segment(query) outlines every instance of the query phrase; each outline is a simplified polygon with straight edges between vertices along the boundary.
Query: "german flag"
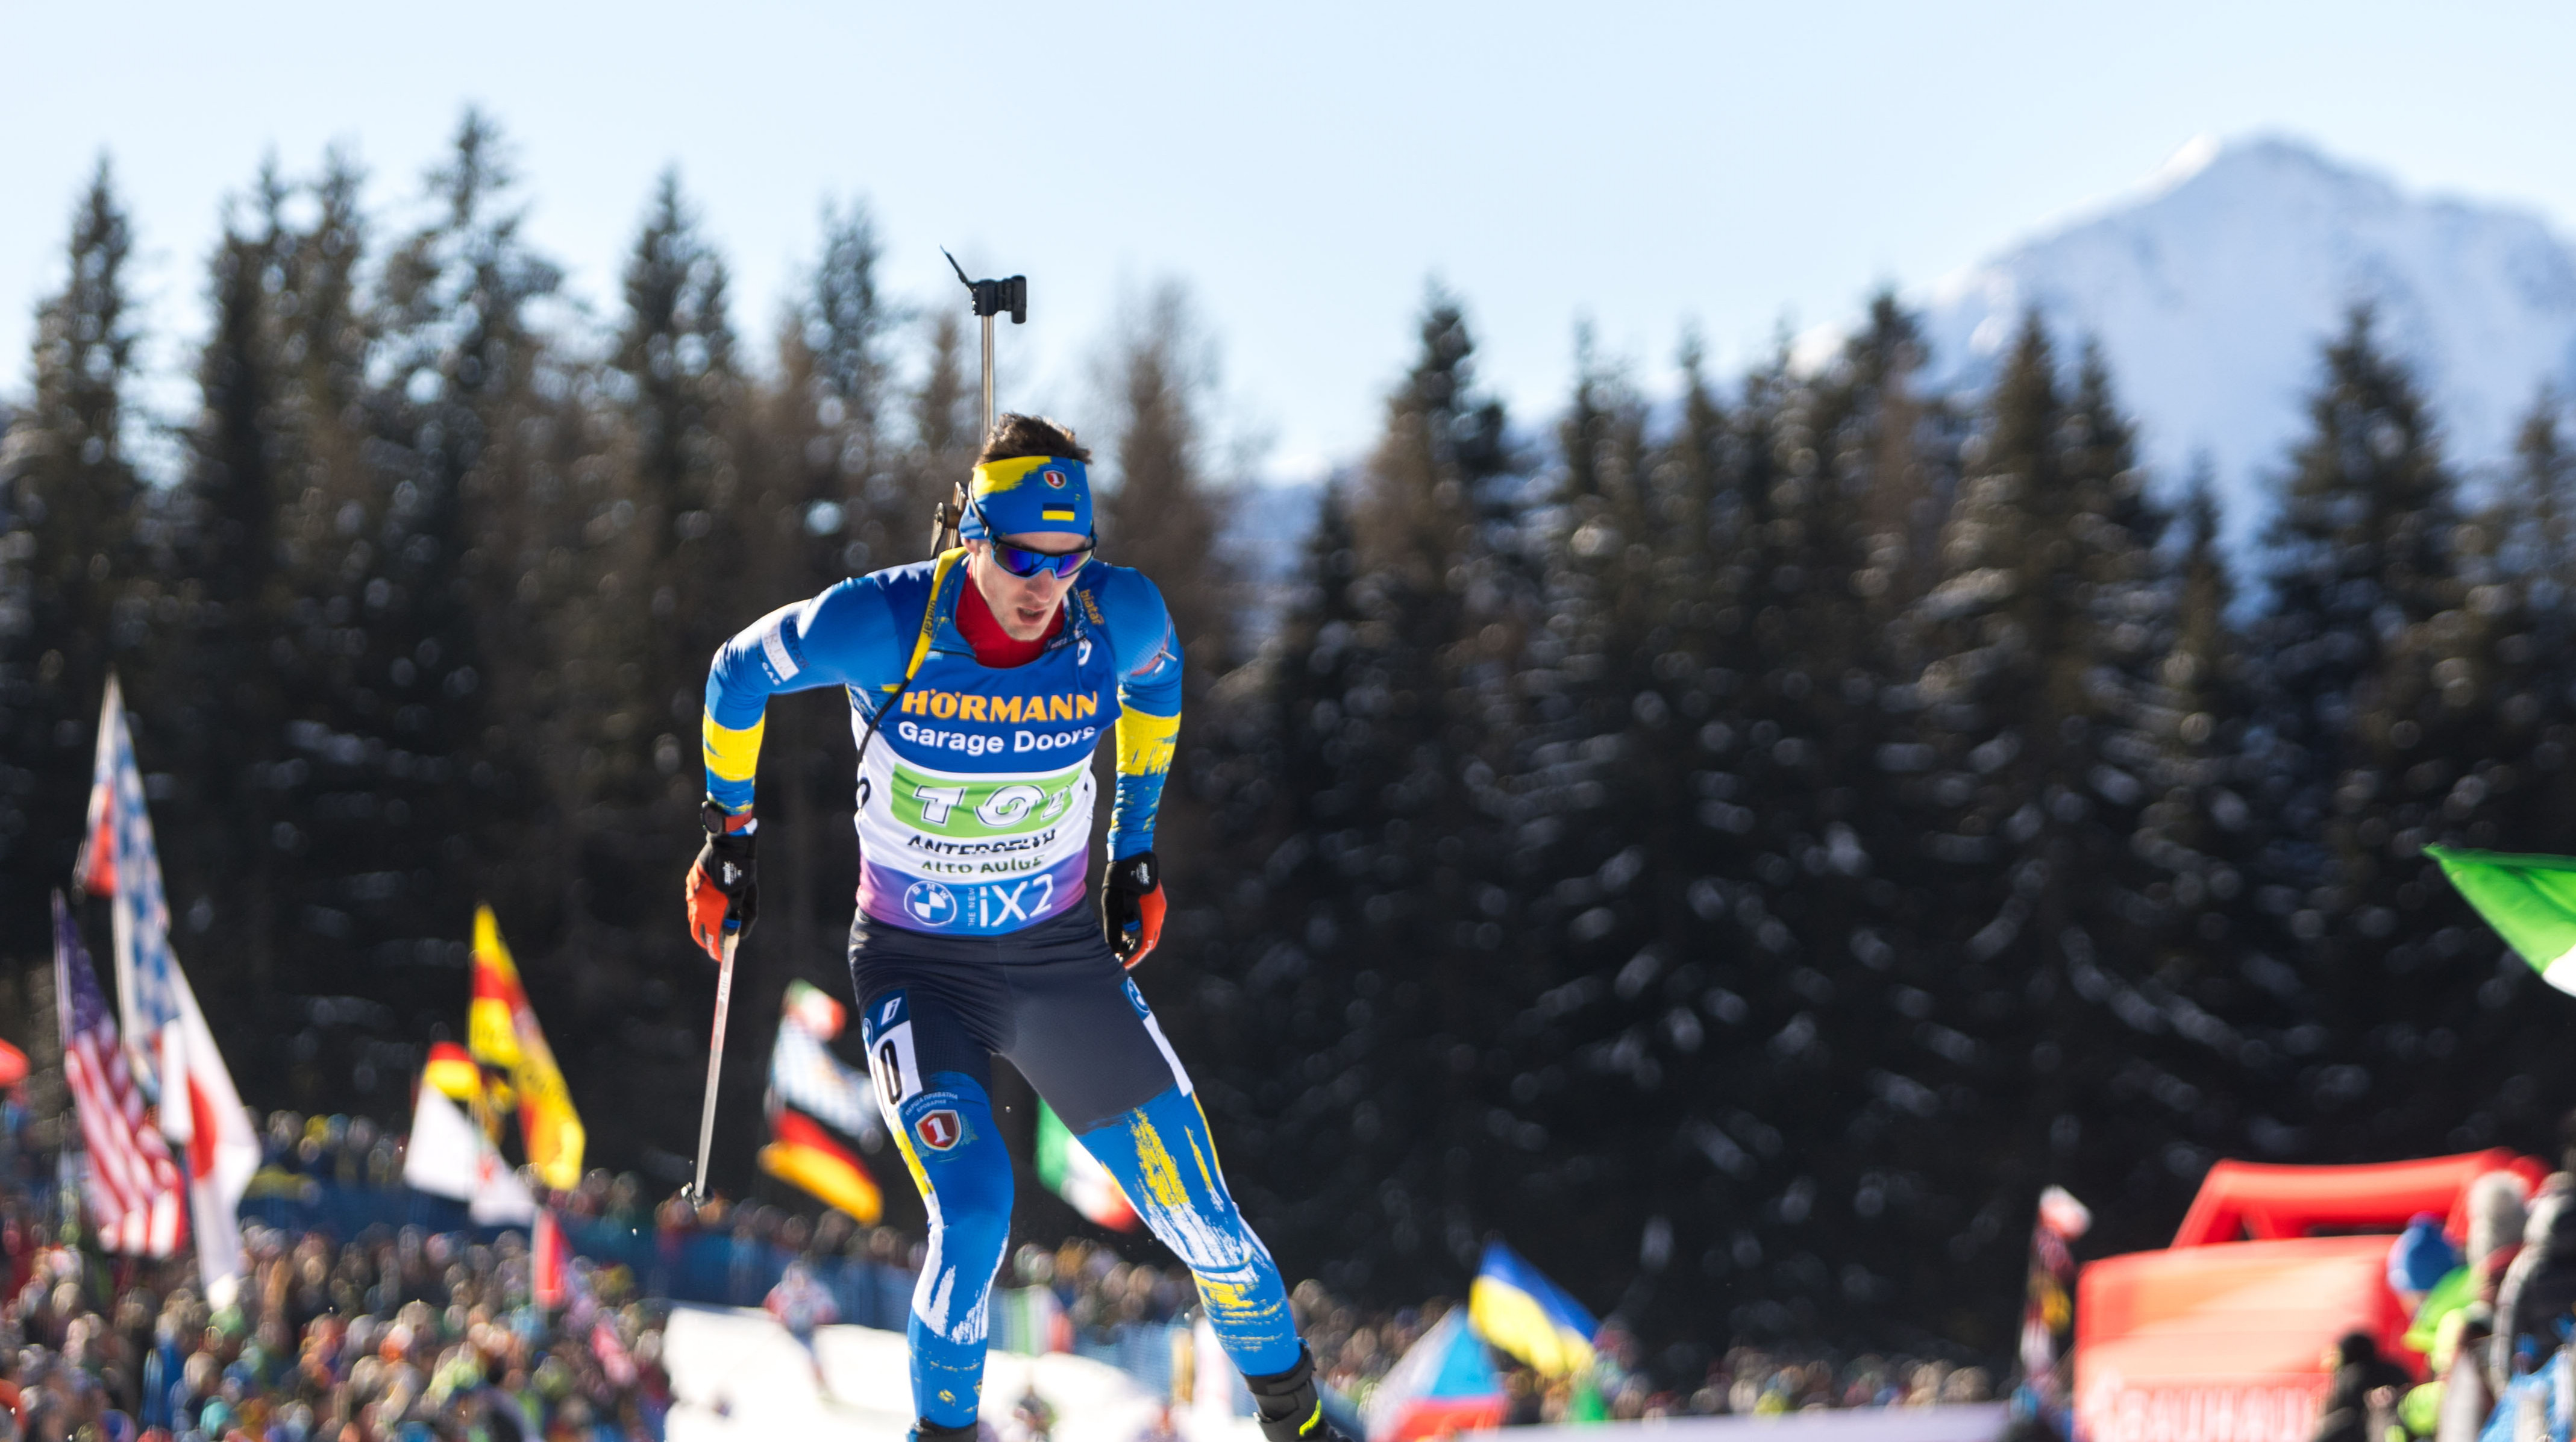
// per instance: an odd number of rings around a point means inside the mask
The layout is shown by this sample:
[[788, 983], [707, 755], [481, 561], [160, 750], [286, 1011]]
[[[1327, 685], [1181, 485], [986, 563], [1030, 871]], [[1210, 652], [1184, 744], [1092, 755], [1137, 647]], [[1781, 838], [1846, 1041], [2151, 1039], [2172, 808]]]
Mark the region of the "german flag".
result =
[[883, 1213], [880, 1189], [855, 1156], [819, 1124], [794, 1109], [782, 1106], [775, 1113], [773, 1142], [761, 1149], [757, 1159], [765, 1172], [797, 1186], [868, 1225], [874, 1225]]
[[423, 1080], [430, 1086], [457, 1102], [472, 1105], [480, 1099], [483, 1087], [480, 1067], [464, 1046], [450, 1042], [437, 1042], [431, 1046]]

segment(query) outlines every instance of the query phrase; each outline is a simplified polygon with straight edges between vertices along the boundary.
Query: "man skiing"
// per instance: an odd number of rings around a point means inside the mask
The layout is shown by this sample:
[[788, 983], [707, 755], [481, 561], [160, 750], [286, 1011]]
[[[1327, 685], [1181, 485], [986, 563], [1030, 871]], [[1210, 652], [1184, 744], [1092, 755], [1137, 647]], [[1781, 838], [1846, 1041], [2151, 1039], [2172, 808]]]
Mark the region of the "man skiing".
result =
[[[1250, 1385], [1270, 1442], [1333, 1442], [1276, 1265], [1230, 1199], [1192, 1084], [1126, 971], [1156, 948], [1165, 909], [1151, 828], [1178, 732], [1182, 655], [1159, 592], [1143, 574], [1097, 560], [1087, 452], [1052, 422], [1006, 413], [993, 424], [964, 495], [960, 546], [931, 561], [858, 576], [760, 619], [716, 654], [705, 694], [706, 841], [685, 882], [692, 937], [712, 955], [756, 914], [754, 775], [768, 696], [834, 684], [847, 688], [860, 749], [856, 816], [863, 858], [848, 957], [879, 1104], [928, 1211], [930, 1242], [907, 1325], [918, 1442], [966, 1442], [974, 1436], [988, 1325], [988, 1293], [1006, 1245], [1013, 1177], [988, 1099], [991, 1054], [1007, 1056], [1110, 1173], [1154, 1232], [1192, 1271], [1217, 1338]], [[1087, 846], [1095, 789], [1089, 762], [1104, 732], [1115, 729], [1117, 782], [1096, 923], [1085, 911]]]

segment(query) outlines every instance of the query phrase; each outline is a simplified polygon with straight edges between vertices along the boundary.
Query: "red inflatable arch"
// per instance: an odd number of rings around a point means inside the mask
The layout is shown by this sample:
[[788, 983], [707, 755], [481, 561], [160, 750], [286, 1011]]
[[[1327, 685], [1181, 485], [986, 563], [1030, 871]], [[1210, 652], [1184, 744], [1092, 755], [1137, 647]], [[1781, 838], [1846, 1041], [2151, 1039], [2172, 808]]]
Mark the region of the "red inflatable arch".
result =
[[2281, 1166], [2222, 1160], [2212, 1166], [2170, 1246], [2180, 1248], [2246, 1240], [2267, 1241], [2342, 1233], [2398, 1232], [2416, 1214], [2429, 1212], [2446, 1218], [2446, 1231], [2457, 1241], [2464, 1238], [2467, 1183], [2488, 1171], [2513, 1171], [2535, 1188], [2547, 1170], [2537, 1161], [2502, 1148], [2458, 1155], [2387, 1163], [2341, 1166]]

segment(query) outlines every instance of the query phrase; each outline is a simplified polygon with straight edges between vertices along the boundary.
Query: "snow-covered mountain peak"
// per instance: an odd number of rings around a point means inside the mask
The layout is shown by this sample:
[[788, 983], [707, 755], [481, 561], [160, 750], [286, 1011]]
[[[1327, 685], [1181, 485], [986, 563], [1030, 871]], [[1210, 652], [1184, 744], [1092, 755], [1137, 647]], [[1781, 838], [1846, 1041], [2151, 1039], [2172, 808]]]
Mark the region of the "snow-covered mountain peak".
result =
[[2140, 187], [2141, 198], [2152, 198], [2180, 185], [2205, 169], [2223, 153], [2226, 145], [2222, 137], [2204, 133], [2189, 140], [2147, 177]]
[[2303, 421], [2302, 400], [2318, 375], [2319, 350], [2356, 304], [2374, 307], [2385, 339], [2412, 363], [2434, 405], [2453, 462], [2471, 475], [2504, 461], [2515, 429], [2543, 384], [2576, 391], [2576, 257], [2537, 214], [2508, 206], [2411, 194], [2381, 173], [2340, 161], [2293, 137], [2263, 134], [2224, 142], [2196, 138], [2130, 191], [1934, 285], [1924, 302], [1937, 382], [1971, 386], [1983, 383], [2026, 309], [2038, 308], [2071, 357], [2086, 336], [2103, 344], [2124, 402], [2142, 421], [2149, 462], [2169, 482], [2205, 455], [2215, 467], [2236, 537], [2256, 528]]

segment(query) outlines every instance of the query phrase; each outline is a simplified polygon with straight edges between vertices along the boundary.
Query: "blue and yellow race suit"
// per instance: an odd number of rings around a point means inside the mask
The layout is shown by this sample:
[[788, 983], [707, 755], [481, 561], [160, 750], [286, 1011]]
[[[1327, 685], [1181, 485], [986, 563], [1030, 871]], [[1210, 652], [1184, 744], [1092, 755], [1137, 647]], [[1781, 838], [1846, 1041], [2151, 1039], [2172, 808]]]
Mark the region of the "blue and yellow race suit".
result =
[[1182, 654], [1158, 590], [1140, 573], [1095, 560], [1078, 573], [1066, 596], [1065, 623], [1035, 661], [1002, 669], [981, 664], [955, 623], [968, 568], [965, 551], [852, 579], [762, 618], [719, 651], [707, 682], [703, 743], [710, 798], [734, 814], [750, 808], [767, 697], [831, 684], [847, 688], [855, 733], [877, 728], [859, 768], [856, 820], [863, 857], [849, 957], [864, 1039], [886, 1117], [930, 1216], [930, 1245], [908, 1322], [916, 1410], [938, 1427], [971, 1426], [978, 1406], [991, 1285], [1006, 1246], [1013, 1178], [989, 1102], [990, 1055], [1006, 1055], [1117, 1182], [1150, 1229], [1192, 1269], [1218, 1339], [1248, 1377], [1286, 1372], [1301, 1356], [1278, 1269], [1231, 1200], [1188, 1076], [1084, 905], [1094, 785], [1089, 763], [1105, 729], [1116, 732], [1117, 778], [1108, 853], [1119, 859], [1147, 849], [1179, 722]]

